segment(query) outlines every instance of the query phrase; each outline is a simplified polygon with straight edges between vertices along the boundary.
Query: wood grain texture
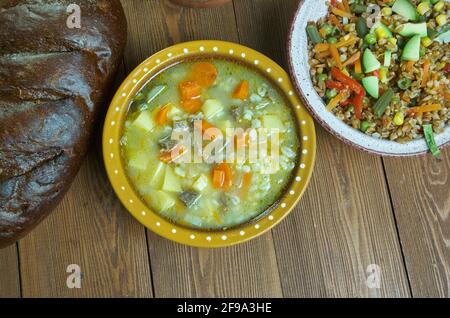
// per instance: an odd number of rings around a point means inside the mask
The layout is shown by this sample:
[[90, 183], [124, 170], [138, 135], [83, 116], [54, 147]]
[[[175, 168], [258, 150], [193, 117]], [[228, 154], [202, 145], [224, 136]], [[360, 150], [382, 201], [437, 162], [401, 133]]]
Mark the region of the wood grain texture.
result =
[[[68, 193], [55, 211], [34, 231], [19, 243], [23, 292], [23, 297], [152, 297], [152, 292], [148, 258], [144, 228], [129, 215], [117, 200], [106, 178], [99, 152], [93, 148]], [[65, 271], [70, 264], [79, 264], [82, 272], [82, 289], [69, 289], [65, 283], [69, 274]]]
[[[240, 246], [225, 249], [213, 250], [191, 248], [179, 245], [157, 236], [152, 233], [148, 233], [148, 239], [154, 283], [155, 297], [281, 297], [282, 294], [271, 233]], [[162, 48], [177, 42], [204, 39], [218, 39], [238, 42], [238, 38], [232, 2], [219, 8], [194, 10], [190, 9], [182, 9], [172, 4], [168, 1], [154, 1], [123, 1], [128, 18], [130, 33], [146, 34], [146, 36], [134, 37], [130, 38], [128, 50], [133, 53], [127, 56], [126, 62], [127, 68], [131, 68], [148, 56]]]
[[[101, 139], [103, 124], [99, 120], [90, 152], [69, 191], [53, 214], [35, 230], [19, 243], [20, 258], [23, 292], [23, 297], [153, 297], [151, 277], [145, 230], [122, 206], [113, 191], [105, 172], [101, 151]], [[82, 289], [69, 289], [66, 284], [68, 274], [66, 270], [69, 264], [79, 264], [82, 272]], [[111, 92], [113, 93], [124, 77], [125, 73], [123, 63]]]
[[[315, 171], [309, 187], [300, 203], [288, 218], [273, 231], [278, 263], [284, 295], [288, 297], [402, 297], [409, 296], [409, 289], [399, 244], [382, 165], [380, 159], [352, 149], [326, 133], [318, 127], [318, 153]], [[235, 9], [240, 37], [243, 43], [263, 52], [287, 68], [285, 49], [290, 22], [297, 4], [296, 0], [234, 0]], [[381, 289], [370, 289], [366, 286], [367, 268], [370, 264], [378, 264], [381, 269]]]
[[384, 159], [387, 176], [407, 268], [414, 297], [450, 297], [450, 149], [446, 149], [439, 158], [434, 158], [430, 155], [415, 158], [401, 159]]
[[17, 247], [16, 243], [6, 248], [0, 250], [0, 298], [16, 298], [20, 297], [20, 278], [18, 258]]

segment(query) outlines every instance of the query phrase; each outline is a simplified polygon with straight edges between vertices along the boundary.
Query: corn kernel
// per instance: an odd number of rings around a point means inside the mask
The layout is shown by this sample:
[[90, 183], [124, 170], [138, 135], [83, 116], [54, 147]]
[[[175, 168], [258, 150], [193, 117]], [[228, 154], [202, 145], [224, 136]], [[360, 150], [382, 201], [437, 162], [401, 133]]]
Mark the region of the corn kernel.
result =
[[380, 27], [381, 28], [377, 28], [375, 32], [378, 38], [381, 39], [387, 38], [387, 33], [384, 29]]
[[389, 7], [384, 7], [381, 11], [382, 15], [383, 15], [387, 17], [392, 15], [392, 9]]
[[401, 112], [397, 112], [394, 116], [393, 121], [395, 125], [399, 126], [403, 124], [404, 122], [404, 114]]
[[447, 19], [445, 14], [441, 14], [439, 15], [435, 18], [438, 25], [441, 26], [445, 25], [447, 23]]
[[417, 7], [417, 11], [420, 15], [424, 15], [426, 13], [430, 10], [430, 5], [429, 3], [424, 1], [425, 2], [421, 2]]
[[423, 37], [421, 41], [423, 46], [425, 47], [429, 47], [432, 43], [433, 41], [428, 37]]
[[397, 46], [397, 39], [394, 37], [390, 38], [388, 40], [391, 44], [395, 46], [396, 44]]
[[434, 11], [438, 12], [442, 10], [444, 8], [445, 4], [443, 0], [442, 0], [438, 2], [434, 5], [434, 8], [433, 6]]

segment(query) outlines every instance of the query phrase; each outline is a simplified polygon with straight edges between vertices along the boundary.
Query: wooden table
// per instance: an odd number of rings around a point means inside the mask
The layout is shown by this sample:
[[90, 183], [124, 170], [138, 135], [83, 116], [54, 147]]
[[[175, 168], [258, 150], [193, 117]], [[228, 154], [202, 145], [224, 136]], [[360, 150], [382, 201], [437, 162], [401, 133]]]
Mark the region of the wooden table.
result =
[[[214, 250], [191, 248], [175, 244], [148, 231], [130, 216], [117, 199], [106, 177], [102, 161], [99, 137], [101, 130], [99, 125], [97, 138], [83, 167], [64, 200], [48, 219], [18, 244], [0, 251], [0, 296], [21, 297], [110, 297], [284, 297], [450, 297], [450, 149], [445, 150], [440, 160], [429, 156], [406, 159], [381, 158], [357, 151], [339, 141], [317, 126], [318, 148], [316, 167], [312, 180], [302, 200], [286, 220], [272, 231], [250, 242], [234, 247]], [[218, 39], [239, 42], [262, 52], [286, 67], [286, 40], [289, 24], [298, 0], [237, 0], [222, 7], [213, 9], [182, 9], [160, 0], [123, 0], [129, 26], [129, 39], [120, 79], [141, 61], [155, 52], [177, 42], [198, 39]], [[81, 289], [69, 289], [66, 285], [68, 264], [80, 264], [83, 274]], [[382, 271], [380, 288], [367, 288], [367, 266], [377, 263]]]

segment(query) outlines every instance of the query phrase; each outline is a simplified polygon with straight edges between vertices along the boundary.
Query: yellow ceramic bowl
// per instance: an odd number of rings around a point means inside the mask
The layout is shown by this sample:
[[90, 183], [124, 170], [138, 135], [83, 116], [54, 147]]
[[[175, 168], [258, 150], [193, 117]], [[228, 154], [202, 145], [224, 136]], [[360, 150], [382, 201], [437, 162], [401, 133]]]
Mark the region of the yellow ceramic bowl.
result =
[[[183, 244], [200, 247], [219, 247], [228, 246], [243, 242], [258, 236], [269, 230], [282, 220], [294, 207], [304, 192], [312, 174], [315, 159], [316, 145], [316, 137], [313, 121], [295, 93], [289, 77], [283, 69], [268, 57], [249, 48], [233, 43], [218, 41], [195, 41], [175, 45], [159, 52], [148, 58], [133, 71], [125, 80], [114, 97], [108, 111], [103, 132], [103, 152], [106, 169], [112, 185], [121, 202], [136, 219], [152, 231], [166, 238]], [[301, 141], [301, 155], [294, 172], [291, 183], [272, 209], [251, 221], [230, 229], [210, 231], [188, 228], [171, 222], [149, 208], [134, 189], [127, 177], [121, 155], [120, 142], [124, 122], [132, 99], [142, 87], [160, 71], [174, 64], [187, 59], [192, 59], [197, 57], [214, 57], [232, 59], [248, 65], [258, 70], [269, 79], [284, 93], [294, 111], [298, 124], [298, 128]]]

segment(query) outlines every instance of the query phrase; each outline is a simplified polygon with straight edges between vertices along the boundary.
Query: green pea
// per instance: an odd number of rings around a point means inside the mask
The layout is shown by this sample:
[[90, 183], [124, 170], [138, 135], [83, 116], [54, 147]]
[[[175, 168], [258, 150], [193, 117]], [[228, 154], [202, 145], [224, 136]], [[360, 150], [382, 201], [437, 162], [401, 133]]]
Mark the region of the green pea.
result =
[[333, 31], [334, 30], [332, 26], [328, 24], [324, 24], [323, 23], [322, 28], [324, 31], [326, 35], [330, 35]]
[[366, 43], [370, 45], [377, 43], [377, 39], [375, 34], [371, 33], [370, 33], [366, 35], [364, 40], [365, 40]]
[[327, 74], [322, 73], [317, 75], [317, 80], [320, 82], [326, 81], [328, 78]]
[[337, 38], [333, 37], [331, 37], [327, 39], [327, 42], [331, 44], [333, 43], [337, 43], [338, 39], [337, 41]]
[[337, 90], [335, 89], [328, 89], [326, 92], [326, 96], [329, 100], [330, 99], [336, 96], [337, 94]]
[[360, 129], [362, 132], [366, 132], [369, 127], [370, 127], [370, 123], [367, 121], [362, 121], [360, 124]]
[[420, 57], [423, 57], [425, 55], [426, 51], [426, 49], [425, 48], [421, 46], [420, 49], [419, 53]]

